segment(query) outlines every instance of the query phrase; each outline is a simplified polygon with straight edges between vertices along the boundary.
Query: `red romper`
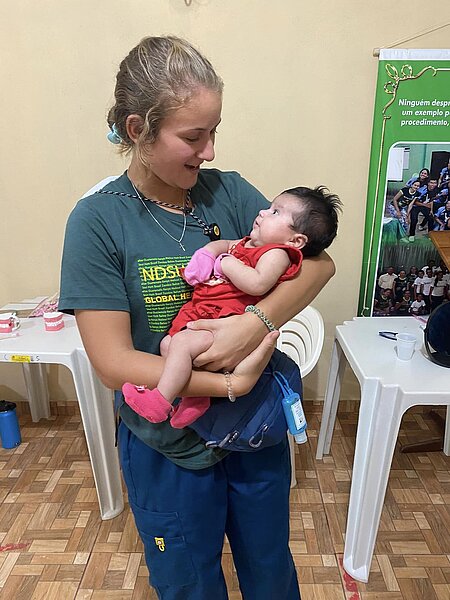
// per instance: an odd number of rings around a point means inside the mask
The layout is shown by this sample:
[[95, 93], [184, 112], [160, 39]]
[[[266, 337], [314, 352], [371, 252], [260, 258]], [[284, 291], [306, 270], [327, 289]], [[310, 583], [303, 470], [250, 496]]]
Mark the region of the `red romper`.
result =
[[[200, 319], [215, 319], [243, 313], [248, 305], [255, 304], [265, 296], [254, 296], [240, 290], [228, 280], [216, 284], [207, 282], [196, 285], [191, 300], [184, 304], [175, 318], [169, 331], [169, 335], [173, 335], [184, 328], [188, 322]], [[247, 237], [240, 240], [229, 252], [248, 266], [255, 267], [260, 257], [269, 250], [276, 248], [284, 249], [288, 254], [291, 262], [286, 271], [279, 279], [277, 283], [293, 278], [299, 270], [302, 262], [302, 252], [294, 247], [281, 244], [269, 244], [255, 248], [245, 248], [244, 244], [251, 238]]]

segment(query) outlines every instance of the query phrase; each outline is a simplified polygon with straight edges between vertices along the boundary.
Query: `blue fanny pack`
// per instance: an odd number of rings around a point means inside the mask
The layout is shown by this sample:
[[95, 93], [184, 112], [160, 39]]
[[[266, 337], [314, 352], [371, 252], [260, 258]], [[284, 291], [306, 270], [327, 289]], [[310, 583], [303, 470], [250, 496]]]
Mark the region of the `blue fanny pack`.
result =
[[251, 452], [275, 445], [282, 441], [286, 435], [287, 425], [282, 404], [282, 400], [286, 393], [275, 376], [274, 372], [279, 372], [283, 375], [292, 391], [297, 392], [302, 398], [302, 385], [300, 371], [298, 365], [283, 352], [275, 350], [268, 365], [258, 381], [249, 394], [237, 398], [235, 402], [230, 402], [228, 398], [211, 398], [211, 405], [208, 411], [189, 426], [206, 441], [206, 447], [218, 447], [232, 451]]

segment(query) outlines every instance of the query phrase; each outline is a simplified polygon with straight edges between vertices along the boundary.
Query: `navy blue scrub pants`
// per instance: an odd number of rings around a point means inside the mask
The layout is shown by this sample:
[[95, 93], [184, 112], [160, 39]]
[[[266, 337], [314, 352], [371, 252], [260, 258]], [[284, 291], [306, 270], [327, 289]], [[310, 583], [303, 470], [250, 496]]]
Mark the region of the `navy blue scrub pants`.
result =
[[250, 453], [233, 452], [214, 466], [200, 470], [189, 470], [178, 466], [142, 442], [121, 422], [119, 429], [119, 448], [121, 465], [136, 525], [144, 544], [146, 561], [150, 574], [150, 584], [156, 591], [160, 600], [227, 600], [228, 596], [221, 566], [222, 545], [226, 533], [231, 546], [242, 595], [245, 600], [301, 600], [294, 563], [288, 546], [289, 520], [290, 455], [287, 440], [273, 447]]

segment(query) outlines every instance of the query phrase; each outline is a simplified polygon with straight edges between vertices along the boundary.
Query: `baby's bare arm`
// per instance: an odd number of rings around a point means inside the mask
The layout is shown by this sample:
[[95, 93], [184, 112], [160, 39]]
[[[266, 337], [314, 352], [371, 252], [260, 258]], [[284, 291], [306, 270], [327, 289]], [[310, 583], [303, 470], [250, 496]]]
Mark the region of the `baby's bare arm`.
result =
[[235, 243], [235, 241], [229, 240], [218, 240], [207, 243], [203, 248], [208, 251], [217, 258], [220, 254], [228, 252], [231, 245]]

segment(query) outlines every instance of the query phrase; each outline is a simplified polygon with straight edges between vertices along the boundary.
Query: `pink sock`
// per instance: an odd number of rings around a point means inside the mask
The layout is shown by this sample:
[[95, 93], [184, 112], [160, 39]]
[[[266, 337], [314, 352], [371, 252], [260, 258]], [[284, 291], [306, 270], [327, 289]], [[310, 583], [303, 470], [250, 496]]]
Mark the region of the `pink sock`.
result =
[[126, 403], [138, 414], [153, 423], [159, 423], [165, 421], [172, 409], [172, 405], [167, 401], [157, 388], [151, 390], [143, 386], [137, 386], [130, 383], [125, 383], [122, 388]]
[[187, 426], [193, 422], [207, 411], [210, 406], [210, 397], [183, 397], [177, 407], [174, 408], [174, 413], [170, 421], [172, 428], [182, 428]]

